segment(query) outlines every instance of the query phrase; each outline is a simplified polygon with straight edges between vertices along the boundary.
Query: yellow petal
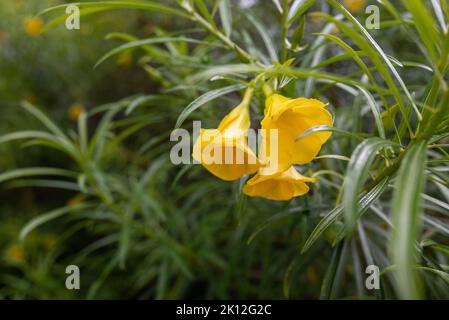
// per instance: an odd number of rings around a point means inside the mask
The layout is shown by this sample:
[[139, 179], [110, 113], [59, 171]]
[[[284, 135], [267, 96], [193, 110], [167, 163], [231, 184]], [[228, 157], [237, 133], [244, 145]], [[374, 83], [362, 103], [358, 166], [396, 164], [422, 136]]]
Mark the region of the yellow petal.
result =
[[316, 181], [312, 178], [305, 177], [298, 173], [292, 165], [290, 168], [282, 172], [278, 172], [274, 174], [268, 175], [263, 174], [263, 169], [246, 183], [243, 189], [244, 194], [254, 197], [261, 197], [272, 200], [289, 200], [295, 197], [305, 194], [310, 190], [306, 183]]
[[239, 130], [246, 133], [250, 126], [250, 120], [248, 107], [242, 103], [236, 107], [227, 115], [223, 118], [218, 127], [219, 131], [223, 132], [227, 131], [228, 133], [232, 131], [237, 131]]
[[244, 175], [255, 173], [259, 169], [260, 164], [254, 152], [248, 147], [246, 135], [250, 125], [249, 114], [246, 106], [239, 105], [230, 112], [221, 122], [218, 129], [210, 129], [202, 130], [193, 148], [193, 158], [200, 163], [210, 172], [221, 179], [228, 181], [239, 179]]
[[264, 115], [265, 113], [265, 118], [270, 118], [272, 117], [274, 112], [280, 108], [283, 104], [284, 103], [289, 101], [290, 99], [281, 95], [277, 94], [273, 94], [269, 96], [266, 99]]
[[332, 116], [325, 108], [325, 104], [318, 100], [305, 98], [289, 99], [280, 95], [276, 94], [271, 96], [267, 99], [266, 112], [264, 119], [262, 121], [262, 129], [266, 130], [265, 136], [262, 130], [262, 141], [261, 150], [267, 153], [269, 159], [263, 155], [259, 154], [262, 162], [265, 163], [273, 158], [273, 148], [276, 149], [273, 145], [276, 141], [271, 141], [269, 132], [274, 129], [278, 130], [277, 152], [278, 164], [278, 170], [285, 170], [293, 164], [304, 164], [310, 162], [319, 152], [322, 146], [331, 136], [331, 132], [317, 132], [299, 140], [296, 139], [305, 131], [315, 126], [323, 125], [332, 126]]

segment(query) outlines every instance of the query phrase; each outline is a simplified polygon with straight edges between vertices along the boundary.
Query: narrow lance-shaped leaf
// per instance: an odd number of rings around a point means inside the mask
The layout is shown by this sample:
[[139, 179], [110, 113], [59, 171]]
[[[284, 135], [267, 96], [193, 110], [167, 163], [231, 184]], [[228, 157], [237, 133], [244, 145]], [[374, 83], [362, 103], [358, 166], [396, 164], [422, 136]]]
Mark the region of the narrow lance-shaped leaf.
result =
[[427, 51], [434, 62], [437, 60], [437, 52], [435, 47], [440, 43], [441, 38], [438, 33], [438, 30], [433, 20], [435, 20], [427, 9], [423, 1], [419, 0], [403, 0], [404, 7], [406, 7], [413, 17], [416, 28], [419, 34], [420, 38], [427, 50]]
[[[310, 235], [307, 240], [301, 252], [302, 253], [306, 252], [318, 239], [325, 230], [333, 223], [342, 216], [343, 212], [343, 205], [335, 208], [331, 211], [319, 222]], [[389, 179], [385, 178], [360, 199], [359, 203], [362, 210], [362, 213], [368, 209], [370, 205], [376, 201], [382, 194], [388, 184]]]
[[98, 60], [94, 67], [95, 68], [97, 67], [109, 58], [121, 52], [134, 48], [143, 48], [151, 44], [164, 44], [174, 42], [185, 42], [215, 46], [216, 44], [209, 42], [199, 40], [185, 37], [156, 37], [152, 38], [133, 41], [129, 42], [111, 50]]
[[329, 266], [322, 284], [320, 295], [320, 300], [327, 300], [331, 299], [334, 286], [339, 266], [342, 260], [345, 242], [341, 241], [334, 249]]
[[79, 204], [79, 205], [63, 207], [38, 216], [29, 221], [22, 229], [19, 236], [21, 240], [24, 240], [27, 235], [33, 230], [43, 224], [60, 217], [68, 213], [85, 209], [91, 206], [90, 204]]
[[76, 172], [63, 169], [48, 167], [34, 167], [30, 168], [26, 168], [11, 170], [4, 173], [0, 174], [0, 183], [10, 180], [18, 178], [37, 176], [58, 176], [71, 178], [75, 178], [79, 175]]
[[190, 114], [205, 104], [219, 97], [227, 94], [233, 92], [243, 89], [246, 85], [240, 84], [233, 85], [214, 90], [208, 92], [202, 95], [196, 99], [185, 108], [179, 116], [176, 123], [175, 127], [178, 128], [180, 127]]
[[260, 21], [250, 14], [245, 14], [248, 19], [254, 26], [265, 44], [266, 47], [272, 61], [272, 62], [279, 61], [279, 58], [277, 54], [277, 50], [271, 38], [270, 38], [268, 30], [264, 27]]
[[[418, 119], [421, 120], [422, 118], [421, 114], [418, 109], [412, 96], [404, 82], [397, 71], [394, 67], [390, 60], [381, 47], [374, 39], [370, 34], [356, 18], [340, 3], [334, 0], [328, 0], [326, 1], [342, 13], [354, 26], [358, 31], [362, 33], [364, 37], [371, 45], [376, 51], [380, 57], [387, 66], [390, 71], [396, 79], [399, 84], [400, 85], [411, 104], [413, 109], [415, 112]], [[402, 104], [402, 100], [397, 101]]]
[[135, 9], [146, 10], [156, 12], [188, 18], [190, 18], [187, 14], [180, 10], [167, 6], [161, 4], [156, 2], [146, 1], [129, 1], [115, 1], [77, 2], [68, 4], [64, 4], [51, 7], [44, 10], [39, 13], [39, 15], [43, 15], [57, 11], [62, 11], [66, 9], [68, 5], [75, 5], [80, 8], [89, 8], [93, 9], [96, 8], [100, 9], [101, 8], [109, 10], [114, 9]]
[[369, 106], [372, 112], [377, 128], [379, 135], [382, 139], [386, 139], [385, 131], [382, 120], [380, 111], [374, 98], [371, 93], [367, 90], [359, 86], [358, 88], [366, 98]]
[[412, 146], [407, 152], [401, 164], [397, 178], [395, 188], [393, 195], [393, 206], [392, 210], [393, 218], [393, 227], [392, 234], [389, 245], [391, 249], [390, 254], [392, 263], [396, 266], [396, 278], [398, 295], [404, 299], [418, 299], [422, 297], [422, 290], [416, 269], [417, 259], [417, 254], [415, 244], [419, 236], [422, 222], [421, 193], [424, 187], [426, 158], [426, 141], [420, 141]]
[[375, 137], [366, 140], [359, 144], [353, 153], [348, 164], [344, 185], [343, 200], [343, 204], [345, 208], [345, 218], [348, 232], [352, 232], [359, 216], [360, 206], [358, 200], [359, 193], [361, 192], [366, 181], [372, 164], [378, 152], [385, 147], [390, 146], [391, 142]]
[[292, 5], [288, 14], [288, 19], [289, 19], [288, 23], [291, 24], [293, 23], [307, 11], [316, 1], [317, 0], [296, 0]]
[[213, 27], [216, 27], [215, 21], [213, 19], [206, 5], [203, 0], [195, 0], [195, 4], [198, 9], [201, 13], [206, 19]]
[[221, 0], [219, 6], [219, 12], [221, 20], [225, 35], [229, 38], [232, 32], [232, 13], [231, 13], [229, 0]]

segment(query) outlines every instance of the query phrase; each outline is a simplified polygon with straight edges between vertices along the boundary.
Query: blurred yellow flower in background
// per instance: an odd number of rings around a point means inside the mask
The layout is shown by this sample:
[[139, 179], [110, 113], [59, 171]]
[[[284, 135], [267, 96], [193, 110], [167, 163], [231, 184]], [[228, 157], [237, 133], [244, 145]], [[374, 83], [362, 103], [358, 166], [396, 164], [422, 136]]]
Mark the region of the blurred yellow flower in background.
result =
[[366, 1], [367, 0], [344, 0], [343, 3], [346, 8], [351, 12], [354, 13], [359, 11], [365, 7]]
[[[325, 107], [324, 103], [318, 100], [314, 99], [301, 98], [291, 99], [278, 94], [272, 94], [266, 99], [265, 116], [261, 123], [262, 129], [262, 138], [259, 156], [261, 163], [266, 166], [269, 165], [279, 172], [286, 171], [292, 164], [306, 164], [313, 160], [320, 150], [322, 146], [331, 136], [331, 132], [316, 132], [298, 140], [297, 139], [303, 132], [315, 126], [325, 125], [332, 126], [332, 117]], [[271, 141], [270, 130], [277, 130], [277, 141]], [[270, 154], [272, 149], [277, 152], [277, 163], [270, 163], [275, 157]], [[278, 143], [277, 148], [272, 148], [271, 143]]]
[[84, 196], [82, 195], [76, 195], [68, 200], [66, 204], [67, 206], [72, 207], [80, 204], [83, 203], [84, 199]]
[[29, 17], [25, 18], [23, 23], [25, 31], [31, 36], [33, 37], [37, 37], [38, 36], [42, 33], [44, 25], [42, 19], [34, 17]]
[[68, 111], [69, 119], [76, 121], [82, 113], [86, 111], [85, 107], [81, 104], [80, 103], [76, 103], [70, 106]]
[[49, 250], [54, 248], [56, 246], [57, 242], [57, 238], [54, 236], [51, 235], [46, 237], [43, 240], [43, 244], [45, 247], [45, 248]]
[[247, 182], [243, 188], [243, 193], [249, 196], [256, 197], [261, 197], [272, 200], [289, 200], [294, 197], [302, 195], [308, 192], [309, 188], [306, 183], [316, 181], [313, 178], [305, 177], [298, 173], [292, 165], [289, 169], [271, 174], [265, 175], [262, 168], [258, 173]]
[[8, 40], [9, 36], [8, 32], [4, 31], [1, 31], [0, 29], [0, 42], [3, 41], [4, 41]]
[[247, 138], [247, 133], [250, 127], [249, 106], [253, 91], [253, 88], [248, 88], [241, 103], [236, 107], [226, 116], [222, 120], [217, 129], [202, 129], [193, 149], [193, 158], [200, 163], [210, 172], [221, 179], [229, 181], [238, 179], [244, 175], [254, 173], [259, 169], [259, 163], [257, 158], [253, 151], [248, 147]]
[[133, 60], [133, 57], [131, 51], [126, 51], [122, 52], [117, 56], [116, 60], [116, 64], [121, 67], [128, 67], [132, 64]]
[[24, 262], [26, 258], [26, 254], [22, 246], [21, 246], [17, 244], [12, 244], [14, 245], [9, 246], [5, 253], [5, 257], [8, 262], [13, 263], [17, 263]]
[[28, 102], [33, 105], [35, 105], [37, 101], [37, 99], [35, 95], [29, 94], [31, 95], [26, 95], [24, 98], [24, 100]]

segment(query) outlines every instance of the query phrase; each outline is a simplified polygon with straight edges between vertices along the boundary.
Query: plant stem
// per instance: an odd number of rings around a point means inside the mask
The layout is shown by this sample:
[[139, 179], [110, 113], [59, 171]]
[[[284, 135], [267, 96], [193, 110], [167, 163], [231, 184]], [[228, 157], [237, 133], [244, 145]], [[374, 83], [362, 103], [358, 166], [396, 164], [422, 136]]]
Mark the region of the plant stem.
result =
[[419, 136], [419, 138], [428, 139], [430, 138], [433, 133], [438, 127], [441, 122], [445, 119], [445, 117], [449, 111], [449, 90], [446, 90], [443, 95], [440, 105], [434, 114], [430, 117], [429, 121]]
[[243, 49], [224, 34], [195, 11], [191, 5], [181, 1], [180, 5], [190, 16], [193, 21], [197, 22], [201, 25], [212, 34], [216, 36], [220, 40], [230, 49], [234, 50], [237, 54], [245, 60], [260, 66], [263, 66], [258, 60]]

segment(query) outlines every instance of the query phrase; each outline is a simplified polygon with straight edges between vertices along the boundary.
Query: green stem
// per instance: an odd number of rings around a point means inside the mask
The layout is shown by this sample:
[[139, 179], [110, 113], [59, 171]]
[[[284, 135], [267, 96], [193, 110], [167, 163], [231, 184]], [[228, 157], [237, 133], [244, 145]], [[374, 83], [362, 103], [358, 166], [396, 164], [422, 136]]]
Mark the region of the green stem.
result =
[[190, 16], [193, 21], [197, 22], [201, 25], [212, 34], [216, 36], [220, 40], [230, 49], [234, 50], [241, 57], [249, 62], [259, 65], [262, 65], [257, 60], [257, 59], [252, 56], [220, 31], [195, 11], [191, 5], [185, 2], [181, 2], [180, 5]]
[[273, 89], [266, 83], [264, 83], [262, 87], [262, 89], [266, 97], [267, 97], [273, 94]]
[[418, 137], [419, 138], [425, 139], [429, 139], [442, 121], [444, 120], [446, 116], [449, 111], [449, 90], [446, 90], [443, 95], [442, 101], [441, 101], [440, 105], [433, 115], [430, 118], [427, 124], [423, 130]]

